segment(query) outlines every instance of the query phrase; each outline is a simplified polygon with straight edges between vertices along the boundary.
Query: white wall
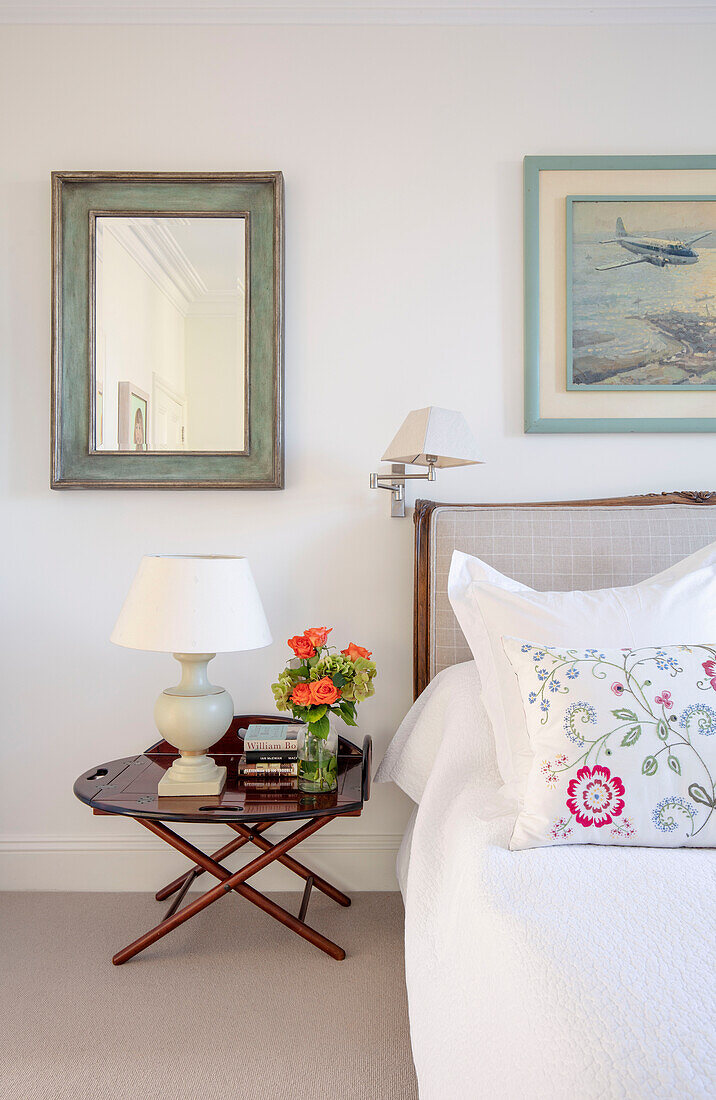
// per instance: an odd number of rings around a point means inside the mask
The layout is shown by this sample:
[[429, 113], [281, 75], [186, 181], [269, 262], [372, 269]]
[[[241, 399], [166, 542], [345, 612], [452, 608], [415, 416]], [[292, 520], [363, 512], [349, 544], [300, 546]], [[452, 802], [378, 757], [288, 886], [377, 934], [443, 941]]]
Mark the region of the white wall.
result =
[[185, 319], [186, 392], [187, 400], [187, 449], [192, 450], [242, 450], [244, 446], [244, 317], [237, 309], [233, 314], [201, 316], [188, 315]]
[[[713, 437], [531, 436], [522, 434], [522, 156], [526, 153], [712, 153], [716, 28], [704, 28], [49, 28], [0, 28], [2, 257], [0, 264], [3, 567], [2, 820], [5, 886], [146, 889], [183, 860], [161, 855], [132, 823], [93, 817], [70, 793], [74, 777], [93, 763], [141, 750], [153, 737], [152, 699], [173, 676], [171, 658], [114, 649], [107, 637], [139, 559], [145, 552], [225, 552], [250, 556], [277, 642], [267, 651], [218, 657], [214, 674], [243, 709], [271, 709], [270, 681], [284, 660], [283, 640], [306, 625], [332, 623], [338, 641], [354, 640], [373, 649], [380, 668], [377, 696], [362, 709], [361, 728], [374, 736], [378, 759], [411, 699], [412, 523], [388, 519], [388, 499], [367, 487], [369, 472], [408, 409], [432, 403], [463, 408], [484, 448], [486, 466], [440, 474], [434, 493], [444, 499], [527, 500], [715, 486]], [[284, 170], [286, 181], [286, 491], [279, 493], [53, 492], [48, 487], [50, 300], [50, 170], [51, 169]], [[349, 885], [391, 886], [393, 851], [411, 805], [397, 790], [378, 786], [363, 818], [334, 823], [314, 845], [315, 862]], [[664, 58], [679, 58], [678, 72], [662, 71]]]

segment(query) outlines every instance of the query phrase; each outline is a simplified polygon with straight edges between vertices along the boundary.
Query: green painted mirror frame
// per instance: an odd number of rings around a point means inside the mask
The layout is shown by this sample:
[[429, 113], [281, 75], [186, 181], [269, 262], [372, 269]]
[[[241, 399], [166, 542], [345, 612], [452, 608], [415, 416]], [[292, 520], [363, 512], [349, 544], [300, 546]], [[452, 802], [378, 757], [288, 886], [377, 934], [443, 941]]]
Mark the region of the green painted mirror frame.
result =
[[[53, 172], [52, 177], [52, 252], [53, 256], [51, 488], [240, 489], [282, 489], [284, 484], [283, 400], [284, 199], [282, 173], [153, 173]], [[93, 412], [93, 304], [94, 286], [93, 223], [98, 213], [147, 216], [205, 214], [246, 217], [248, 286], [247, 392], [248, 444], [246, 452], [163, 453], [159, 452], [103, 453], [90, 448]]]

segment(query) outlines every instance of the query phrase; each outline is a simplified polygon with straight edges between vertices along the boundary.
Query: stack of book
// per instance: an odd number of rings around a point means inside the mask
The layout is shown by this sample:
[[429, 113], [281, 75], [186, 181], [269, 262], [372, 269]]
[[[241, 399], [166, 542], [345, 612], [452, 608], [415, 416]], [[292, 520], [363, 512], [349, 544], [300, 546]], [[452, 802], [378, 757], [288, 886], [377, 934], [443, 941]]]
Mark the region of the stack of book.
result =
[[267, 789], [272, 790], [294, 786], [297, 775], [297, 741], [298, 731], [302, 728], [300, 724], [254, 723], [247, 728], [244, 735], [244, 754], [240, 758], [238, 764], [238, 773], [243, 786], [247, 789]]

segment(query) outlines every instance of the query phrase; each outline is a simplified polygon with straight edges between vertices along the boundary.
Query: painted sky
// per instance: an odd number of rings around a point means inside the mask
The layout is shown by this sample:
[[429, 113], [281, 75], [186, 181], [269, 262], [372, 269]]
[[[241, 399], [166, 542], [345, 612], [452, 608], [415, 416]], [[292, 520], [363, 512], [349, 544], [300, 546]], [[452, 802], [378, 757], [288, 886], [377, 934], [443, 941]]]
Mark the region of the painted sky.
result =
[[[573, 205], [574, 229], [575, 236], [592, 236], [596, 234], [614, 235], [616, 219], [621, 215], [628, 233], [643, 235], [672, 237], [711, 230], [716, 231], [716, 197], [710, 200], [699, 199], [687, 201], [681, 200], [597, 200], [575, 201]], [[716, 245], [715, 231], [712, 246]], [[701, 247], [708, 247], [705, 240]]]

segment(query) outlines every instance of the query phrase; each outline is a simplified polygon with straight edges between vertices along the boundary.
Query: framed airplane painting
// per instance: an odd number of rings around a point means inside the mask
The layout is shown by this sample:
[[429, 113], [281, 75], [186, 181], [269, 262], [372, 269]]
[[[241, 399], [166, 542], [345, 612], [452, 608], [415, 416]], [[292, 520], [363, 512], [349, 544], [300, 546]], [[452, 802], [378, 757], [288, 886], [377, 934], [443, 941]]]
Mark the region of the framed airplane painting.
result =
[[525, 431], [548, 433], [647, 432], [716, 432], [716, 156], [581, 156], [524, 158], [525, 245]]

